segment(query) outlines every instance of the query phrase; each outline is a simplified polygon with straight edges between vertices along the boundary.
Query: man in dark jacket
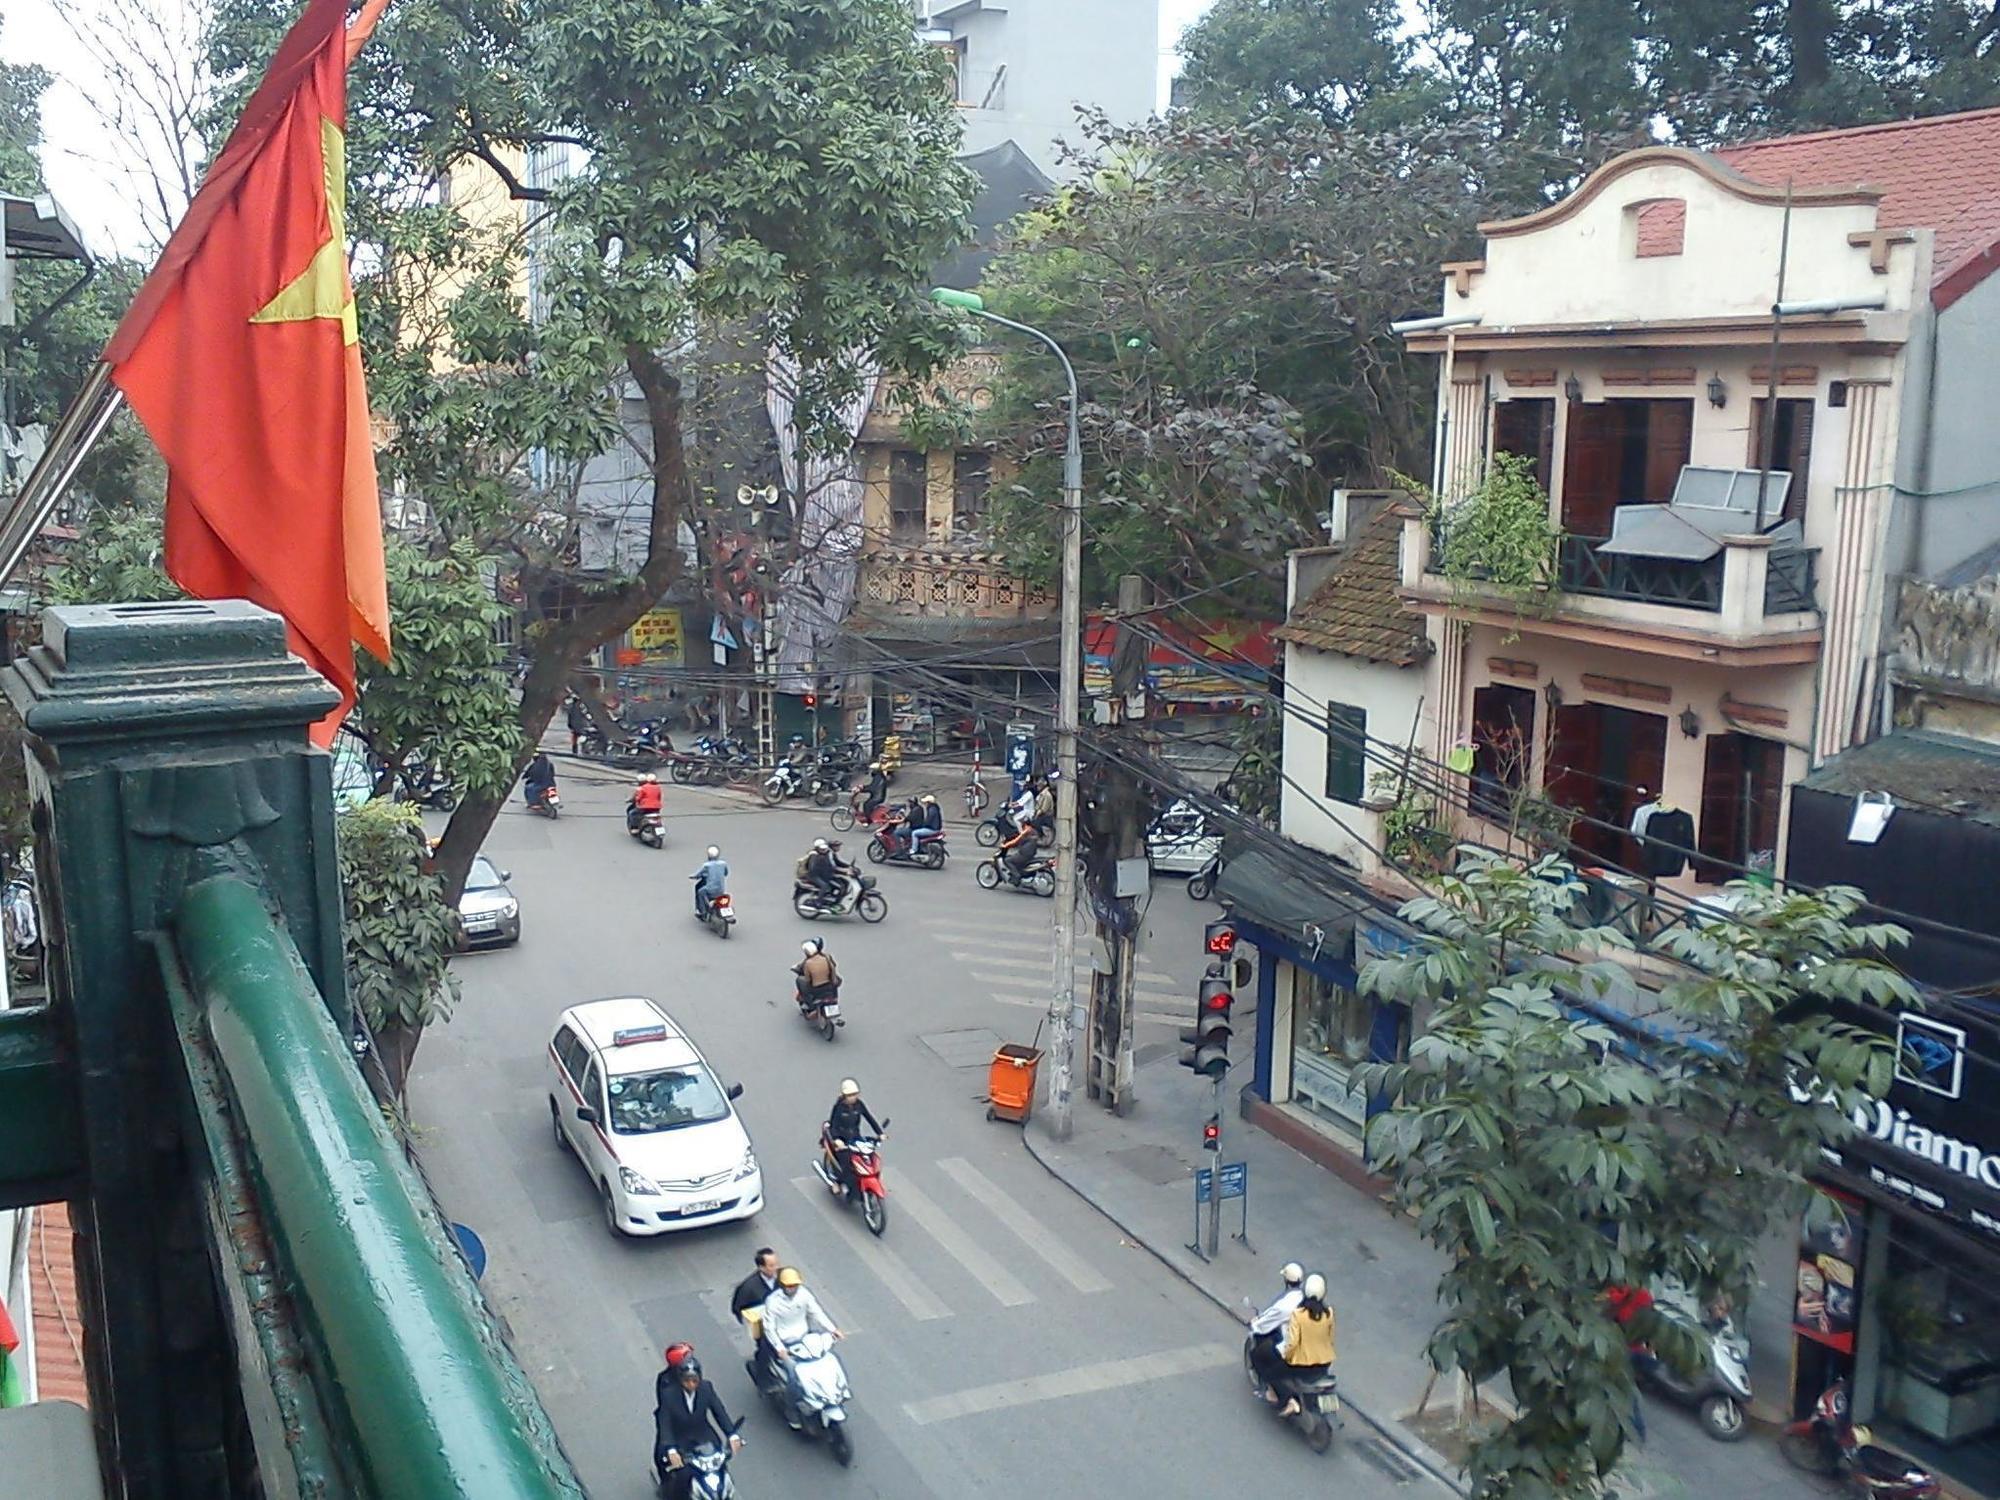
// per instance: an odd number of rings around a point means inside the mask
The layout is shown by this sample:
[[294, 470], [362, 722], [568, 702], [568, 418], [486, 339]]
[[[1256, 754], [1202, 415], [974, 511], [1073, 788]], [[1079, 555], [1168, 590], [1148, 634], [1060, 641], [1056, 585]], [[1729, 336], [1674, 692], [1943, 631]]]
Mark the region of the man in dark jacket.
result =
[[531, 806], [537, 804], [556, 783], [556, 773], [552, 763], [545, 752], [537, 751], [523, 773], [523, 788], [526, 801]]
[[[730, 1313], [747, 1324], [746, 1314], [759, 1309], [776, 1289], [780, 1262], [775, 1250], [769, 1247], [762, 1247], [755, 1252], [753, 1272], [737, 1285], [732, 1295]], [[769, 1361], [768, 1348], [760, 1336], [752, 1329], [754, 1375], [760, 1385], [766, 1380]]]
[[910, 851], [913, 857], [919, 855], [925, 842], [942, 832], [942, 814], [935, 797], [927, 792], [913, 805], [909, 827]]
[[857, 1081], [850, 1079], [842, 1080], [839, 1094], [828, 1114], [827, 1134], [843, 1185], [851, 1194], [855, 1186], [852, 1172], [849, 1145], [861, 1133], [864, 1122], [876, 1139], [885, 1133], [861, 1097]]
[[711, 1386], [703, 1380], [700, 1362], [690, 1355], [670, 1372], [663, 1372], [656, 1385], [656, 1438], [654, 1462], [669, 1497], [685, 1496], [691, 1487], [692, 1473], [685, 1466], [697, 1446], [705, 1442], [726, 1443], [732, 1454], [741, 1449], [741, 1439], [735, 1435], [736, 1424]]
[[588, 712], [580, 698], [573, 695], [568, 698], [566, 713], [567, 724], [571, 739], [571, 755], [578, 754], [581, 736], [590, 729], [591, 723]]
[[889, 777], [878, 760], [869, 764], [865, 798], [862, 809], [862, 818], [869, 821], [886, 800]]

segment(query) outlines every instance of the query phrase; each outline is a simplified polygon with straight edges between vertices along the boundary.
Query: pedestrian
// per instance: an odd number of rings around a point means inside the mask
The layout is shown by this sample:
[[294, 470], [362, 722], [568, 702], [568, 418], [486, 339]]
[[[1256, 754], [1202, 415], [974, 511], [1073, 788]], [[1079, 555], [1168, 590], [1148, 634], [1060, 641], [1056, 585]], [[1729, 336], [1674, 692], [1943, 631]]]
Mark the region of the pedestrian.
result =
[[576, 694], [570, 694], [567, 706], [567, 723], [571, 740], [571, 755], [579, 753], [581, 737], [590, 726], [588, 714], [582, 701]]

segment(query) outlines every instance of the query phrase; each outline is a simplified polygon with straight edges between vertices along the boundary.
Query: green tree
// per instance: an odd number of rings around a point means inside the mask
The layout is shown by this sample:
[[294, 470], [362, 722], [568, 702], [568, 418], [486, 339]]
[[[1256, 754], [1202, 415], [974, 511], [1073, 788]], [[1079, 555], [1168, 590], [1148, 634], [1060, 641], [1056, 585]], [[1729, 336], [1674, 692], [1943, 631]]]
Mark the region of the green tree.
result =
[[[1422, 951], [1364, 966], [1364, 990], [1429, 1012], [1405, 1064], [1366, 1069], [1365, 1086], [1397, 1101], [1369, 1124], [1371, 1159], [1395, 1175], [1396, 1197], [1450, 1262], [1438, 1289], [1444, 1312], [1426, 1351], [1434, 1368], [1484, 1382], [1507, 1376], [1518, 1415], [1474, 1446], [1469, 1467], [1474, 1500], [1579, 1500], [1597, 1496], [1621, 1456], [1635, 1395], [1625, 1341], [1601, 1303], [1606, 1287], [1676, 1280], [1702, 1296], [1748, 1297], [1759, 1239], [1805, 1205], [1819, 1149], [1846, 1136], [1852, 1110], [1888, 1089], [1894, 1051], [1882, 1033], [1832, 1016], [1827, 1006], [1915, 1007], [1915, 990], [1875, 955], [1905, 937], [1898, 929], [1854, 925], [1861, 893], [1842, 889], [1810, 895], [1739, 886], [1736, 917], [1656, 942], [1691, 966], [1663, 989], [1647, 1066], [1587, 1007], [1630, 976], [1607, 957], [1624, 939], [1582, 918], [1583, 884], [1554, 857], [1526, 866], [1473, 851], [1403, 913], [1428, 935]], [[1694, 1352], [1662, 1328], [1661, 1352], [1686, 1361]]]
[[1180, 47], [1185, 60], [1182, 83], [1189, 106], [1224, 113], [1255, 113], [1273, 103], [1308, 111], [1330, 128], [1370, 117], [1370, 104], [1392, 98], [1407, 84], [1408, 48], [1400, 38], [1401, 10], [1392, 0], [1295, 0], [1281, 5], [1270, 0], [1220, 0], [1184, 34]]
[[[810, 437], [829, 438], [833, 410], [870, 364], [922, 370], [951, 353], [950, 327], [923, 302], [925, 270], [958, 242], [972, 182], [953, 160], [960, 134], [939, 55], [916, 42], [904, 0], [825, 0], [805, 7], [736, 0], [664, 8], [647, 0], [477, 0], [455, 7], [393, 7], [355, 68], [350, 111], [351, 228], [374, 271], [356, 288], [373, 397], [393, 434], [384, 469], [395, 489], [426, 507], [439, 543], [466, 543], [515, 581], [531, 612], [521, 640], [530, 662], [515, 714], [518, 768], [592, 650], [622, 632], [682, 575], [686, 531], [699, 531], [700, 474], [717, 470], [702, 448], [695, 374], [712, 331], [758, 325], [800, 362], [799, 421]], [[582, 568], [573, 479], [584, 459], [630, 439], [652, 472], [633, 555], [595, 572]], [[430, 191], [452, 162], [484, 160], [527, 214], [512, 230], [486, 236], [464, 207]], [[438, 850], [448, 895], [457, 890], [505, 795], [503, 784], [468, 788]], [[268, 0], [226, 5], [213, 52], [224, 75], [266, 55], [285, 8]], [[534, 305], [523, 306], [514, 281], [532, 253]]]
[[[1290, 111], [1233, 124], [1188, 114], [1130, 130], [1087, 121], [1093, 151], [1083, 177], [1017, 226], [1016, 247], [990, 270], [986, 289], [998, 311], [1049, 331], [1074, 360], [1083, 394], [1091, 593], [1106, 596], [1118, 572], [1143, 572], [1166, 590], [1216, 589], [1254, 571], [1235, 602], [1275, 610], [1281, 556], [1314, 536], [1330, 484], [1376, 482], [1390, 465], [1418, 465], [1429, 444], [1432, 373], [1388, 326], [1436, 298], [1436, 262], [1473, 228], [1466, 152], [1480, 143], [1452, 131], [1331, 131], [1307, 112]], [[1024, 466], [1019, 483], [995, 492], [995, 531], [1013, 563], [1043, 575], [1052, 566], [1049, 516], [1063, 434], [1060, 373], [1044, 353], [1024, 342], [1001, 341], [1001, 392], [987, 426]]]
[[444, 900], [443, 881], [429, 868], [423, 825], [415, 808], [376, 798], [338, 814], [337, 844], [344, 905], [343, 935], [350, 997], [373, 1032], [385, 1073], [400, 1097], [423, 1029], [448, 1018], [459, 997], [459, 985], [448, 964], [457, 938], [456, 915]]

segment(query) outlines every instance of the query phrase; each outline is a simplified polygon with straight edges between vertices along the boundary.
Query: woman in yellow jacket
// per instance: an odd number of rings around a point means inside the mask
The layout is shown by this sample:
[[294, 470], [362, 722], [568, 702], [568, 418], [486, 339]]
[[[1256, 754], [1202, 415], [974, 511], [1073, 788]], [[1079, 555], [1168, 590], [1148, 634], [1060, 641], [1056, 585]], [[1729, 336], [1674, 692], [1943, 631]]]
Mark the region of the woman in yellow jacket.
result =
[[[1326, 1302], [1326, 1284], [1323, 1276], [1316, 1273], [1305, 1278], [1301, 1303], [1291, 1314], [1280, 1336], [1277, 1350], [1294, 1379], [1309, 1379], [1323, 1373], [1335, 1359], [1335, 1321], [1333, 1312]], [[1294, 1396], [1288, 1399], [1281, 1413], [1288, 1416], [1297, 1413], [1301, 1406]]]

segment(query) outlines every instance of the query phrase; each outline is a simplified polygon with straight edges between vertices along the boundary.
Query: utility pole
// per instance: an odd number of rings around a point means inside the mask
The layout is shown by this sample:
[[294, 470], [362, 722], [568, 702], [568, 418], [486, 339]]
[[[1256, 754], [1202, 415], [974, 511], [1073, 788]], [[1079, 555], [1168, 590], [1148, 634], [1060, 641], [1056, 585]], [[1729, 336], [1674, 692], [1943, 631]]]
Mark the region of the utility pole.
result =
[[1051, 1136], [1060, 1141], [1071, 1137], [1076, 1018], [1074, 971], [1075, 912], [1077, 888], [1077, 741], [1082, 672], [1081, 629], [1081, 461], [1078, 387], [1074, 368], [1058, 341], [1042, 330], [986, 310], [979, 294], [937, 287], [931, 299], [1036, 339], [1056, 356], [1063, 370], [1067, 392], [1066, 440], [1062, 472], [1061, 667], [1056, 715], [1058, 782], [1056, 790], [1055, 888], [1053, 922], [1052, 991], [1048, 1015], [1051, 1069], [1045, 1118]]
[[[1128, 1115], [1135, 1103], [1133, 1048], [1137, 944], [1135, 900], [1119, 891], [1102, 908], [1097, 933], [1111, 960], [1111, 971], [1094, 975], [1090, 1027], [1088, 1094], [1119, 1116]], [[1144, 800], [1137, 779], [1124, 765], [1107, 765], [1104, 784], [1110, 804], [1113, 857], [1120, 863], [1142, 857], [1144, 849]], [[1110, 708], [1114, 727], [1144, 722], [1145, 638], [1121, 626], [1113, 657]], [[1145, 582], [1140, 576], [1127, 574], [1118, 583], [1117, 609], [1121, 619], [1135, 616], [1145, 605]], [[1141, 706], [1137, 716], [1127, 711], [1136, 694]]]

